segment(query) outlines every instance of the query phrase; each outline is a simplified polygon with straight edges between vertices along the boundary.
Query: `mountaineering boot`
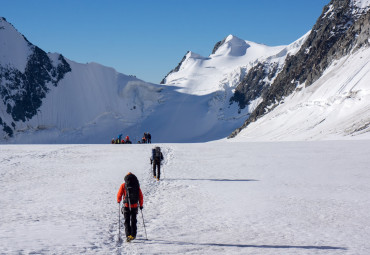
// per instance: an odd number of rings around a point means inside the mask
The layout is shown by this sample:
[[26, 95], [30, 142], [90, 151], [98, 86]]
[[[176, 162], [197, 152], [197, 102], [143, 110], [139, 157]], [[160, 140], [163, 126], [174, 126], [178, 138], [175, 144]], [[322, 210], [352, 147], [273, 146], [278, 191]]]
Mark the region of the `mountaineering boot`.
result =
[[154, 179], [156, 179], [156, 176], [154, 176]]
[[155, 178], [157, 179], [158, 182], [159, 180], [159, 178]]
[[126, 242], [130, 242], [131, 240], [132, 239], [128, 236], [126, 239]]

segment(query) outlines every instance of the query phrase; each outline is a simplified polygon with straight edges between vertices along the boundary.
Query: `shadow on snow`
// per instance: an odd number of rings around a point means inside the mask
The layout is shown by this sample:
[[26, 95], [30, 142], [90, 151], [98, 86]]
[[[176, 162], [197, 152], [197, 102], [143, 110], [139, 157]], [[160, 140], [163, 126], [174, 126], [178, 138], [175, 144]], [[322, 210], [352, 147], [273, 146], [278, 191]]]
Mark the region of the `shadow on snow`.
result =
[[166, 178], [167, 181], [210, 181], [233, 182], [247, 182], [254, 181], [258, 181], [260, 180], [250, 179], [209, 179], [191, 178]]
[[249, 248], [257, 248], [278, 249], [304, 249], [331, 250], [346, 250], [348, 249], [344, 247], [326, 246], [313, 246], [309, 245], [305, 246], [291, 245], [259, 245], [237, 244], [233, 244], [211, 243], [195, 243], [191, 242], [175, 241], [161, 240], [157, 239], [159, 240], [150, 240], [148, 241], [158, 242], [162, 244], [175, 245], [173, 244], [180, 245], [190, 245], [209, 246], [228, 247]]

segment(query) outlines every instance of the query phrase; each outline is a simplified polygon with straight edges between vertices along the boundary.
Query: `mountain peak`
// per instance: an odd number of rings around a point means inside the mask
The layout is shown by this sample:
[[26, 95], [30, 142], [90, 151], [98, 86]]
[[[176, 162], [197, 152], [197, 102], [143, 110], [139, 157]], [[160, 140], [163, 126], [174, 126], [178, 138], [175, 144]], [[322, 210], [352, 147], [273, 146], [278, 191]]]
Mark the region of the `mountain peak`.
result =
[[26, 61], [29, 56], [32, 52], [32, 45], [26, 40], [24, 36], [17, 31], [12, 24], [11, 24], [4, 18], [0, 16], [0, 39], [1, 51], [2, 53], [0, 57], [0, 66], [9, 66], [19, 70], [23, 72], [26, 66]]
[[238, 37], [234, 35], [231, 34], [229, 35], [224, 39], [226, 43], [227, 42], [232, 42], [245, 41], [243, 40]]
[[190, 51], [188, 51], [185, 57], [187, 59], [191, 58], [196, 59], [207, 59], [207, 58], [200, 55], [194, 52]]
[[246, 51], [250, 46], [246, 41], [239, 38], [231, 34], [230, 33], [224, 40], [217, 43], [216, 44], [212, 52], [212, 54], [224, 55], [235, 56], [242, 56], [246, 54]]

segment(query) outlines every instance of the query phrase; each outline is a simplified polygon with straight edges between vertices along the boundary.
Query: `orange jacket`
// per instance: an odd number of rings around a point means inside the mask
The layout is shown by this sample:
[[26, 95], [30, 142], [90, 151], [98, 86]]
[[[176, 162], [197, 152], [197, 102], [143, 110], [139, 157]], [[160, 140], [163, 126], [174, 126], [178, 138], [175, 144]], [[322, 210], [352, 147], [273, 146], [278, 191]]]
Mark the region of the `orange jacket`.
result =
[[[117, 195], [117, 202], [120, 203], [122, 199], [122, 195], [124, 197], [126, 197], [126, 192], [125, 183], [123, 183], [120, 187], [120, 188]], [[139, 203], [142, 208], [143, 205], [143, 195], [141, 190], [139, 187]], [[138, 204], [136, 202], [135, 204], [131, 204], [131, 208], [137, 208], [138, 206]], [[129, 207], [129, 204], [125, 202], [124, 207]]]

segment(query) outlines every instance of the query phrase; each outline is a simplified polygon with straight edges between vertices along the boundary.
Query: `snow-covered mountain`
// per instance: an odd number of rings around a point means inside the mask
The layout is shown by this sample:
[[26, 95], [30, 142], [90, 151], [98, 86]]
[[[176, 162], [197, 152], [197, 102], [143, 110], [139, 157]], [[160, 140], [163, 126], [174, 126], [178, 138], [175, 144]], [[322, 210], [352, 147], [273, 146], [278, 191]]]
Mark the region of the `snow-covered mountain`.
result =
[[[332, 0], [324, 9], [312, 30], [295, 42], [288, 46], [269, 47], [242, 40], [231, 35], [216, 44], [212, 54], [207, 59], [189, 51], [176, 68], [169, 73], [162, 83], [180, 86], [185, 93], [202, 94], [217, 90], [214, 102], [220, 118], [246, 118], [245, 123], [228, 137], [235, 137], [243, 129], [243, 134], [238, 139], [257, 140], [300, 140], [323, 139], [341, 139], [345, 137], [365, 138], [370, 136], [370, 106], [368, 98], [370, 87], [369, 47], [370, 43], [369, 22], [370, 0]], [[235, 112], [235, 103], [239, 109]], [[252, 122], [254, 127], [248, 127]]]
[[[193, 98], [196, 97], [201, 98], [206, 104], [201, 106], [198, 99], [194, 102], [189, 100], [184, 108], [192, 107], [192, 111], [188, 113], [182, 112], [181, 118], [189, 116], [189, 120], [193, 123], [191, 130], [199, 133], [198, 137], [207, 138], [204, 140], [224, 138], [227, 132], [234, 130], [239, 123], [243, 123], [256, 106], [260, 103], [261, 91], [253, 91], [251, 98], [251, 103], [246, 107], [240, 107], [235, 98], [235, 89], [243, 80], [251, 70], [262, 63], [276, 72], [268, 76], [266, 83], [271, 83], [275, 76], [282, 67], [287, 56], [297, 52], [307, 36], [307, 34], [288, 46], [278, 46], [272, 47], [240, 39], [233, 35], [229, 35], [222, 41], [218, 42], [215, 46], [212, 54], [208, 57], [204, 57], [191, 51], [187, 53], [177, 67], [168, 74], [161, 83], [167, 86], [174, 86], [178, 92], [188, 95]], [[205, 127], [199, 132], [199, 127]], [[196, 117], [194, 122], [193, 114]]]
[[[181, 87], [179, 91], [190, 94], [199, 95], [206, 95], [216, 91], [225, 93], [226, 102], [225, 107], [230, 104], [229, 99], [233, 94], [236, 87], [246, 76], [249, 71], [262, 63], [270, 67], [275, 72], [269, 76], [269, 80], [273, 80], [274, 74], [280, 70], [287, 55], [292, 55], [297, 52], [307, 36], [307, 34], [295, 42], [287, 46], [278, 46], [272, 47], [244, 40], [232, 35], [227, 36], [224, 40], [216, 44], [212, 53], [209, 57], [204, 57], [192, 52], [188, 52], [176, 68], [170, 72], [162, 82], [162, 84], [171, 85]], [[258, 99], [256, 95], [253, 99]]]
[[71, 61], [56, 53], [46, 53], [29, 42], [4, 19], [0, 20], [0, 143], [106, 143], [119, 134], [128, 135], [135, 141], [140, 139], [144, 131], [153, 134], [153, 142], [202, 142], [238, 136], [238, 140], [290, 140], [341, 139], [345, 137], [368, 138], [370, 131], [370, 105], [369, 101], [370, 81], [369, 51], [370, 25], [370, 0], [332, 0], [324, 9], [311, 31], [289, 45], [272, 47], [244, 40], [232, 35], [217, 43], [209, 57], [204, 57], [189, 50], [178, 65], [158, 84], [152, 84], [117, 72], [113, 69], [94, 63], [82, 64]]
[[0, 140], [30, 143], [74, 143], [78, 142], [87, 143], [106, 142], [126, 128], [137, 124], [137, 120], [145, 118], [150, 112], [150, 107], [157, 104], [160, 97], [158, 86], [144, 82], [132, 76], [123, 75], [110, 68], [95, 63], [81, 64], [71, 61], [56, 53], [47, 53], [32, 44], [9, 23], [1, 17], [0, 22], [0, 122]]

